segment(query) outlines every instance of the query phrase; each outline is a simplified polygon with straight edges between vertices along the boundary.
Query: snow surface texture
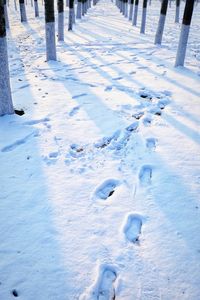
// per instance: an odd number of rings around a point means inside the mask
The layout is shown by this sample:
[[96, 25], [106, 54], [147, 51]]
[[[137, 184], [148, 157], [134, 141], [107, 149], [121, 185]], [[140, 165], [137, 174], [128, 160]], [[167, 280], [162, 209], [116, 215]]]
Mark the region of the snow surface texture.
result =
[[[28, 1], [27, 10], [28, 23], [21, 24], [19, 10], [15, 12], [14, 3], [10, 2], [9, 8], [10, 30], [8, 34], [9, 58], [14, 107], [26, 111], [23, 116], [5, 116], [0, 119], [0, 165], [1, 171], [0, 216], [1, 220], [0, 245], [0, 300], [11, 300], [15, 298], [26, 300], [70, 300], [74, 299], [165, 300], [198, 300], [200, 293], [200, 206], [199, 202], [200, 186], [200, 131], [199, 86], [200, 80], [199, 59], [199, 6], [195, 7], [194, 16], [190, 30], [185, 68], [174, 68], [176, 53], [181, 26], [175, 23], [175, 5], [173, 1], [166, 19], [165, 28], [161, 47], [154, 46], [154, 41], [160, 10], [160, 2], [153, 1], [147, 12], [146, 34], [139, 35], [140, 29], [123, 17], [112, 2], [102, 0], [77, 22], [72, 32], [67, 32], [68, 8], [65, 12], [65, 42], [57, 42], [57, 62], [46, 62], [44, 11], [39, 0], [40, 17], [35, 19], [34, 10]], [[142, 2], [138, 10], [138, 24], [141, 24]], [[180, 18], [184, 12], [181, 4]]]

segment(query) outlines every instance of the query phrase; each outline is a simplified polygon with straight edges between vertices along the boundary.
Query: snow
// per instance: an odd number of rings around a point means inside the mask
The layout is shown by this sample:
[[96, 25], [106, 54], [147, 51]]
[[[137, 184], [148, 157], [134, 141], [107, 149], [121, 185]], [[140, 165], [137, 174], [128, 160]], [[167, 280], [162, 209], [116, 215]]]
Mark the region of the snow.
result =
[[[91, 8], [85, 17], [77, 21], [72, 32], [67, 32], [68, 9], [65, 13], [65, 42], [57, 42], [57, 62], [46, 62], [43, 7], [39, 1], [40, 18], [34, 19], [34, 10], [29, 3], [27, 9], [28, 23], [20, 23], [19, 11], [15, 12], [13, 2], [9, 6], [10, 29], [8, 33], [9, 60], [14, 107], [26, 111], [23, 116], [5, 116], [0, 119], [0, 161], [1, 171], [0, 216], [1, 220], [0, 243], [0, 300], [9, 300], [17, 297], [22, 300], [111, 299], [162, 299], [166, 300], [177, 299], [198, 300], [200, 293], [200, 206], [199, 202], [200, 184], [200, 129], [199, 86], [200, 82], [199, 29], [199, 4], [195, 8], [190, 34], [185, 67], [174, 68], [176, 53], [181, 25], [174, 23], [175, 13], [174, 2], [167, 15], [162, 46], [155, 46], [154, 41], [161, 3], [155, 0], [147, 9], [146, 35], [140, 34], [141, 2], [138, 11], [138, 27], [133, 27], [131, 23], [120, 14], [114, 3], [102, 0], [95, 6]], [[184, 10], [181, 3], [181, 17]]]

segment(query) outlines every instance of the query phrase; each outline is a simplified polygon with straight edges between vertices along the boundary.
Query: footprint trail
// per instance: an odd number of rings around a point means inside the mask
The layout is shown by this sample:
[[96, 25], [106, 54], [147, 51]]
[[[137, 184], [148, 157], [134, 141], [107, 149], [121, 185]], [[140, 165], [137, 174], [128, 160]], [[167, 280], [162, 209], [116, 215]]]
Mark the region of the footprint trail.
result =
[[142, 223], [142, 219], [140, 215], [136, 214], [132, 214], [128, 215], [128, 216], [123, 230], [126, 238], [129, 242], [134, 243], [138, 242], [139, 241], [139, 237], [141, 233]]
[[152, 177], [152, 167], [149, 165], [145, 165], [141, 167], [139, 174], [139, 180], [142, 185], [149, 185], [151, 183]]
[[110, 197], [112, 196], [115, 191], [115, 190], [120, 183], [119, 180], [113, 179], [107, 179], [98, 187], [96, 189], [94, 194], [96, 199], [106, 200]]

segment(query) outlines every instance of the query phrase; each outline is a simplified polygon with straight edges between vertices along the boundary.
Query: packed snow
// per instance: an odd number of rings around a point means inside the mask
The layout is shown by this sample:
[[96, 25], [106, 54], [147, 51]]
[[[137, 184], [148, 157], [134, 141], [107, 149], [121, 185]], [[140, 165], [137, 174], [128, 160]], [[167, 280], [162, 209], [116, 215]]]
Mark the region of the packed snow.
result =
[[[160, 1], [153, 0], [147, 11], [146, 35], [140, 34], [141, 2], [139, 7], [137, 28], [121, 15], [114, 2], [102, 0], [92, 7], [84, 18], [76, 22], [72, 32], [67, 32], [68, 8], [65, 8], [65, 41], [57, 43], [57, 61], [46, 62], [45, 50], [44, 11], [41, 1], [39, 3], [40, 17], [35, 19], [33, 9], [28, 0], [27, 11], [28, 23], [22, 23], [12, 1], [8, 9], [11, 30], [7, 32], [12, 93], [15, 110], [24, 110], [25, 114], [0, 117], [0, 163], [1, 169], [0, 216], [1, 220], [0, 235], [0, 300], [10, 300], [16, 297], [23, 300], [114, 300], [158, 300], [200, 300], [200, 91], [200, 48], [199, 31], [200, 5], [195, 6], [188, 45], [185, 67], [174, 68], [181, 24], [174, 24], [175, 6], [174, 1], [168, 12], [162, 46], [154, 46], [154, 39], [160, 11]], [[185, 6], [181, 2], [181, 16]]]

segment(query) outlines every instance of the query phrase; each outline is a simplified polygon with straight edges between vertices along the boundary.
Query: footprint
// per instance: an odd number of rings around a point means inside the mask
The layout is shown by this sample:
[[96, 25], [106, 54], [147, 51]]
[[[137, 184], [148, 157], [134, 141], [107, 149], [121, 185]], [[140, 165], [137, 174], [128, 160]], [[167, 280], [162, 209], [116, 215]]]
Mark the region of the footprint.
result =
[[120, 135], [120, 130], [118, 130], [114, 132], [112, 136], [106, 137], [104, 137], [93, 145], [97, 148], [102, 148], [100, 149], [104, 148], [109, 145], [112, 141], [116, 141], [119, 137]]
[[25, 144], [29, 139], [33, 137], [37, 137], [39, 135], [38, 131], [35, 131], [31, 133], [23, 138], [18, 140], [11, 144], [2, 148], [1, 151], [2, 152], [9, 152], [14, 150], [19, 146]]
[[112, 140], [112, 137], [105, 137], [103, 138], [94, 144], [95, 147], [97, 148], [101, 148], [102, 149], [108, 146]]
[[155, 150], [156, 149], [156, 145], [157, 141], [155, 138], [147, 138], [146, 141], [146, 147], [150, 150]]
[[152, 96], [152, 95], [145, 91], [140, 91], [139, 95], [140, 97], [148, 100], [149, 101], [151, 101], [153, 97]]
[[140, 215], [136, 214], [129, 214], [127, 218], [126, 223], [124, 227], [123, 231], [125, 235], [125, 236], [130, 242], [135, 243], [139, 241], [139, 237], [141, 233], [142, 223], [142, 219]]
[[146, 185], [150, 184], [151, 183], [152, 175], [152, 167], [149, 165], [144, 165], [140, 170], [139, 175], [139, 179], [141, 184]]
[[152, 121], [152, 115], [149, 114], [147, 115], [143, 118], [143, 122], [144, 126], [148, 126], [147, 127], [151, 125]]
[[162, 113], [161, 108], [155, 105], [156, 106], [152, 106], [149, 110], [149, 114], [150, 113], [154, 115], [161, 116]]
[[81, 106], [77, 106], [75, 107], [69, 112], [69, 116], [72, 117], [73, 116], [79, 111], [80, 107]]
[[158, 106], [161, 110], [165, 109], [166, 106], [170, 103], [169, 99], [165, 98], [166, 99], [160, 99], [158, 102]]
[[27, 125], [35, 125], [41, 123], [45, 123], [50, 121], [50, 118], [46, 117], [45, 118], [33, 120], [27, 121], [22, 124]]
[[68, 156], [75, 158], [79, 158], [83, 156], [84, 156], [84, 147], [82, 146], [76, 145], [78, 144], [72, 144], [71, 146], [70, 144], [70, 149], [68, 154], [70, 155]]
[[139, 125], [138, 121], [135, 121], [135, 122], [131, 124], [127, 127], [126, 126], [126, 130], [130, 132], [135, 131], [136, 131]]
[[56, 164], [57, 161], [60, 154], [58, 151], [54, 151], [56, 152], [50, 152], [48, 156], [44, 156], [43, 159], [44, 162], [48, 165], [52, 165]]
[[108, 198], [112, 196], [115, 191], [116, 187], [119, 186], [120, 182], [119, 180], [113, 179], [107, 179], [98, 187], [96, 189], [94, 194], [97, 199], [107, 200]]
[[108, 91], [110, 91], [114, 88], [112, 86], [108, 86], [103, 90]]
[[93, 294], [97, 297], [94, 297], [99, 300], [114, 300], [115, 298], [115, 293], [114, 282], [116, 281], [117, 277], [117, 273], [114, 267], [110, 266], [106, 265], [108, 266], [103, 266], [99, 276], [98, 283], [96, 289]]
[[49, 154], [49, 158], [57, 158], [59, 156], [59, 152], [57, 151], [53, 152], [50, 152]]
[[132, 115], [132, 117], [133, 117], [137, 120], [141, 119], [141, 118], [144, 114], [144, 112], [139, 112]]

